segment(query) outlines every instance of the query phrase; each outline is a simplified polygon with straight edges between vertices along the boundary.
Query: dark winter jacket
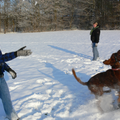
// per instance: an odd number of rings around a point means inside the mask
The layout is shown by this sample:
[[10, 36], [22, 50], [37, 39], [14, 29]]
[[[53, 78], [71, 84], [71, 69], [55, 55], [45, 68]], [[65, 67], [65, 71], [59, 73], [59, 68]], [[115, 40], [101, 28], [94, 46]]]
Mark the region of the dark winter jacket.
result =
[[7, 53], [3, 55], [2, 54], [1, 49], [0, 52], [0, 75], [4, 75], [3, 74], [5, 70], [8, 71], [9, 71], [10, 68], [5, 62], [9, 61], [17, 57], [17, 56], [16, 52]]
[[5, 63], [1, 63], [3, 64], [0, 64], [0, 76], [3, 75], [4, 71], [6, 70], [8, 73], [11, 68]]
[[91, 39], [92, 43], [98, 43], [99, 42], [100, 30], [98, 25], [97, 27], [92, 29], [90, 35], [91, 33]]

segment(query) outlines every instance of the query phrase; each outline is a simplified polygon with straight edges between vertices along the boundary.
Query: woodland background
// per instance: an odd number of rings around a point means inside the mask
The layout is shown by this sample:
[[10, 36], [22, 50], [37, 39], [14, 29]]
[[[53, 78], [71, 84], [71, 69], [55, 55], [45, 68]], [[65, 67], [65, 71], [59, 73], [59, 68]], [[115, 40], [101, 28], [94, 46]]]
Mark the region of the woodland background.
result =
[[0, 32], [6, 33], [7, 32], [32, 32], [53, 31], [63, 30], [76, 29], [80, 29], [82, 30], [91, 29], [92, 25], [93, 22], [97, 20], [99, 22], [101, 29], [120, 29], [120, 0], [0, 0]]

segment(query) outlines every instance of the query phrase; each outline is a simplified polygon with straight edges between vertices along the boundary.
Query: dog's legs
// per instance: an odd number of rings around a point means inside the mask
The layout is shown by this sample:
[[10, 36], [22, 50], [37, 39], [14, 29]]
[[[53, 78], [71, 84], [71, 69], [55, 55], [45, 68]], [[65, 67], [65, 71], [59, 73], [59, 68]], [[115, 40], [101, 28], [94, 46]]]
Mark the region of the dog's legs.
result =
[[120, 107], [120, 93], [119, 91], [118, 100], [117, 98], [118, 104], [119, 109]]
[[100, 97], [96, 96], [95, 96], [97, 99], [97, 107], [101, 114], [105, 113], [104, 112], [100, 105], [101, 102]]
[[95, 85], [90, 85], [89, 88], [92, 94], [93, 93], [94, 94], [96, 99], [97, 99], [97, 103], [96, 101], [97, 105], [96, 103], [98, 110], [101, 111], [99, 112], [103, 114], [104, 112], [100, 106], [100, 101], [101, 103], [100, 98], [100, 96], [102, 96], [104, 92], [103, 93], [103, 88], [101, 87], [99, 87]]
[[99, 96], [102, 96], [104, 92], [103, 93], [103, 88], [99, 88], [99, 90], [98, 88], [96, 92], [99, 94], [95, 95], [95, 97], [97, 100], [97, 107], [101, 114], [105, 113], [104, 112], [100, 105], [101, 101], [101, 97]]

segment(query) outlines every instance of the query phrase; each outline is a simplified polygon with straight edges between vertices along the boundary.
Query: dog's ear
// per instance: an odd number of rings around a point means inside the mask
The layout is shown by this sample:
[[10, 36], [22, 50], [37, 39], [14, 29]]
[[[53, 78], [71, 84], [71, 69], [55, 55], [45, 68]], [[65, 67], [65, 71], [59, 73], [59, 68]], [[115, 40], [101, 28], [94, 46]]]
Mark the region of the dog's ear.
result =
[[120, 51], [119, 49], [117, 53], [120, 53]]
[[110, 63], [111, 59], [103, 61], [104, 64], [106, 65], [110, 65]]

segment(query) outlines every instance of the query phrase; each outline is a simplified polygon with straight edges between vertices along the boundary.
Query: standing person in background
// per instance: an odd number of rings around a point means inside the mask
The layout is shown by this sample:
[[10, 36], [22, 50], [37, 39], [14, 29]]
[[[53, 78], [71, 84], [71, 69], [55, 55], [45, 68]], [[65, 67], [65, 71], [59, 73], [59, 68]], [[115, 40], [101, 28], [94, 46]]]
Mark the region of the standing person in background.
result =
[[100, 31], [100, 27], [98, 23], [99, 22], [94, 22], [93, 25], [93, 27], [90, 33], [91, 37], [92, 44], [93, 54], [93, 60], [98, 60], [99, 58], [99, 53], [97, 48], [99, 41]]

